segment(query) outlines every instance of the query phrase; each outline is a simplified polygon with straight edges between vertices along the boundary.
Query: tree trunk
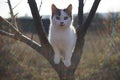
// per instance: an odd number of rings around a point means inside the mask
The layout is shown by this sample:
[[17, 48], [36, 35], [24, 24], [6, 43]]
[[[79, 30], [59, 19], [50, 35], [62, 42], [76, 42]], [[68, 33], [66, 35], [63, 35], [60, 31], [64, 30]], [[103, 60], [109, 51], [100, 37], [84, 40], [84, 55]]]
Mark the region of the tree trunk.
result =
[[83, 0], [79, 0], [79, 7], [80, 5], [82, 6], [78, 8], [80, 9], [78, 10], [82, 10], [77, 12], [80, 12], [78, 13], [79, 17], [78, 18], [79, 21], [78, 25], [79, 23], [77, 30], [76, 28], [77, 39], [75, 47], [71, 61], [71, 63], [72, 63], [70, 67], [66, 67], [63, 63], [62, 61], [58, 64], [54, 64], [53, 57], [54, 59], [54, 52], [52, 47], [49, 42], [47, 38], [47, 36], [45, 32], [44, 27], [43, 27], [41, 18], [39, 14], [35, 0], [28, 0], [28, 4], [29, 3], [33, 18], [36, 25], [37, 26], [35, 26], [38, 33], [39, 38], [41, 43], [41, 45], [40, 45], [34, 41], [30, 39], [25, 36], [20, 32], [17, 31], [16, 28], [12, 27], [14, 26], [12, 25], [8, 22], [0, 17], [0, 22], [4, 21], [5, 22], [9, 24], [11, 28], [12, 29], [16, 32], [15, 34], [11, 34], [11, 33], [0, 30], [0, 34], [6, 35], [17, 40], [19, 40], [27, 44], [37, 51], [47, 59], [57, 73], [60, 79], [61, 80], [75, 80], [75, 78], [74, 74], [77, 67], [80, 61], [81, 57], [84, 44], [84, 39], [85, 35], [90, 23], [91, 23], [93, 17], [95, 13], [97, 8], [100, 1], [101, 0], [95, 0], [90, 12], [85, 22], [83, 24], [83, 19], [80, 17], [83, 17]]
[[64, 70], [58, 72], [57, 70], [59, 78], [61, 80], [75, 80], [75, 75], [74, 77], [75, 69], [74, 70], [70, 68], [64, 68]]
[[59, 76], [60, 80], [75, 80], [74, 73], [69, 73], [71, 74], [66, 73], [68, 74], [59, 74]]
[[[44, 28], [42, 24], [41, 17], [40, 18], [39, 14], [35, 0], [28, 0], [28, 2], [30, 6], [32, 14], [34, 20], [36, 25], [36, 29], [38, 30], [38, 34], [42, 47], [43, 47], [45, 48], [43, 50], [45, 54], [42, 53], [42, 54], [49, 62], [58, 74], [58, 75], [60, 79], [61, 80], [75, 80], [74, 74], [77, 67], [80, 61], [81, 57], [84, 44], [84, 38], [89, 25], [94, 15], [100, 1], [101, 0], [95, 0], [94, 4], [88, 17], [84, 25], [83, 20], [83, 19], [79, 17], [83, 17], [83, 0], [79, 0], [79, 7], [80, 5], [79, 10], [81, 11], [77, 11], [80, 13], [78, 13], [79, 19], [78, 18], [79, 22], [78, 20], [79, 24], [78, 22], [79, 25], [77, 29], [77, 38], [76, 45], [74, 50], [73, 55], [71, 60], [72, 64], [70, 67], [64, 67], [66, 66], [62, 63], [64, 62], [60, 62], [59, 64], [54, 64], [53, 58], [54, 52], [47, 39], [45, 33]], [[89, 17], [90, 16], [92, 17]]]

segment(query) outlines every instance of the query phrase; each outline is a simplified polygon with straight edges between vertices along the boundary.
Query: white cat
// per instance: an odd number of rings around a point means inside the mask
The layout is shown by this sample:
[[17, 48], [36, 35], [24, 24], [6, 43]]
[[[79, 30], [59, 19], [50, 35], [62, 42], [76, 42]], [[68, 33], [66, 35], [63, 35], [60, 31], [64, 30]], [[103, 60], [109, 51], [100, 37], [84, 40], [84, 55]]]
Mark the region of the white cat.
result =
[[52, 7], [52, 9], [51, 25], [50, 26], [49, 33], [48, 37], [49, 41], [53, 48], [55, 53], [54, 58], [54, 60], [55, 64], [59, 64], [60, 60], [62, 59], [63, 62], [66, 67], [69, 67], [71, 64], [71, 59], [72, 55], [76, 42], [76, 32], [74, 28], [71, 23], [72, 23], [72, 7], [71, 3], [66, 9], [58, 9], [53, 3], [51, 9]]

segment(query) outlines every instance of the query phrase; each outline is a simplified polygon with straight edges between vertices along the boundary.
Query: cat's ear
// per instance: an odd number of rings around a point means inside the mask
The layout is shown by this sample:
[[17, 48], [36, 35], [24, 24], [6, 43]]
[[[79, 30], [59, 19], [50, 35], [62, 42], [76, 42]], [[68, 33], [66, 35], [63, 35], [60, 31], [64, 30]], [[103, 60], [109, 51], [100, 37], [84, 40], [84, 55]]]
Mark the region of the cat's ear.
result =
[[53, 4], [52, 3], [51, 10], [52, 8], [52, 13], [55, 13], [57, 11], [57, 7]]
[[71, 4], [67, 7], [67, 11], [70, 13], [72, 13], [72, 4]]

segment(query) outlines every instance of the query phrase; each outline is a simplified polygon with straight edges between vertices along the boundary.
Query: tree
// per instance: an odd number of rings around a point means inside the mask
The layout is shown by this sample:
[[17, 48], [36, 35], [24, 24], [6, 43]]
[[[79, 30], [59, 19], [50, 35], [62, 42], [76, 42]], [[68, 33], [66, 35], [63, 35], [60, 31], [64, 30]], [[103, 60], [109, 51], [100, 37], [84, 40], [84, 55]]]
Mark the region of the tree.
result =
[[77, 33], [77, 40], [74, 52], [72, 58], [71, 63], [72, 61], [72, 65], [69, 67], [65, 67], [62, 61], [58, 64], [54, 64], [53, 58], [54, 54], [53, 48], [52, 47], [49, 42], [47, 38], [47, 36], [42, 23], [40, 14], [39, 14], [35, 0], [28, 0], [28, 1], [32, 14], [36, 27], [37, 33], [39, 37], [39, 39], [41, 43], [42, 44], [39, 44], [29, 38], [21, 33], [22, 32], [19, 32], [15, 25], [13, 25], [6, 20], [1, 17], [0, 16], [0, 21], [3, 25], [3, 23], [7, 23], [8, 24], [10, 29], [12, 29], [13, 33], [6, 32], [5, 30], [0, 30], [0, 34], [5, 35], [9, 37], [13, 38], [17, 40], [19, 40], [23, 42], [28, 45], [34, 49], [38, 52], [45, 57], [52, 66], [57, 73], [60, 79], [61, 80], [75, 80], [74, 74], [77, 67], [80, 61], [81, 57], [84, 44], [84, 38], [88, 28], [89, 28], [89, 24], [90, 24], [92, 20], [94, 15], [95, 15], [96, 10], [101, 0], [95, 0], [88, 16], [86, 20], [85, 21], [84, 23], [83, 20], [83, 9], [84, 3], [83, 5], [83, 0], [79, 0], [78, 17], [78, 25], [76, 29]]

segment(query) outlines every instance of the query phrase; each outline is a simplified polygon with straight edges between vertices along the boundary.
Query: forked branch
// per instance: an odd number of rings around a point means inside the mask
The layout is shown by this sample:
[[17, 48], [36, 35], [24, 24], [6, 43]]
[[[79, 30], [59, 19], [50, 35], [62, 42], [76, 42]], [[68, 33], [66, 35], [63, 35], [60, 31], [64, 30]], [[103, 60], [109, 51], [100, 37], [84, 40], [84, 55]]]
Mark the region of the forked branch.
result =
[[[4, 30], [0, 30], [0, 34], [2, 34], [8, 36], [17, 40], [19, 40], [27, 44], [34, 49], [44, 56], [49, 62], [52, 66], [56, 72], [57, 72], [60, 79], [61, 80], [75, 80], [74, 74], [78, 64], [79, 64], [81, 58], [84, 42], [84, 37], [91, 21], [92, 21], [92, 19], [95, 13], [97, 8], [100, 1], [101, 0], [95, 0], [91, 10], [85, 22], [86, 23], [83, 23], [83, 19], [80, 20], [80, 17], [83, 17], [83, 0], [79, 0], [79, 10], [81, 11], [77, 11], [80, 13], [78, 13], [79, 17], [79, 24], [80, 24], [77, 29], [77, 39], [75, 49], [73, 53], [72, 60], [72, 65], [69, 67], [65, 67], [63, 63], [63, 62], [58, 63], [60, 64], [54, 64], [53, 57], [54, 59], [54, 52], [48, 40], [45, 32], [44, 27], [41, 20], [37, 6], [35, 2], [35, 0], [28, 0], [29, 5], [31, 10], [34, 21], [36, 25], [37, 26], [35, 26], [38, 33], [39, 38], [41, 43], [41, 45], [40, 45], [34, 41], [24, 35], [20, 32], [14, 28], [14, 26], [7, 21], [1, 17], [0, 18], [0, 22], [5, 23], [7, 23], [14, 32], [15, 30], [15, 33], [4, 32], [6, 31]], [[81, 4], [81, 8], [80, 6]]]
[[[79, 25], [79, 27], [77, 31], [77, 40], [74, 52], [72, 58], [72, 65], [69, 67], [68, 68], [64, 66], [65, 65], [61, 62], [60, 64], [56, 65], [53, 63], [53, 55], [54, 53], [51, 46], [50, 45], [46, 37], [43, 25], [42, 24], [41, 18], [38, 12], [37, 6], [35, 2], [35, 0], [28, 0], [28, 2], [30, 6], [32, 14], [34, 20], [36, 25], [36, 29], [38, 30], [38, 34], [42, 45], [43, 46], [45, 47], [44, 52], [45, 50], [45, 54], [47, 54], [46, 58], [50, 63], [56, 71], [58, 74], [61, 80], [72, 80], [76, 79], [74, 77], [74, 73], [77, 67], [77, 65], [78, 65], [81, 58], [83, 46], [84, 44], [84, 37], [86, 32], [88, 28], [87, 28], [89, 25], [91, 21], [88, 21], [92, 19], [88, 19], [84, 25]], [[83, 0], [79, 3], [79, 6], [82, 4], [82, 8], [78, 7], [81, 9], [78, 9], [82, 11], [79, 11], [79, 18], [83, 16]], [[89, 16], [93, 16], [90, 18], [93, 18], [94, 14], [89, 14]], [[95, 4], [93, 6], [95, 9], [97, 9], [97, 7], [94, 7]], [[97, 11], [95, 10], [95, 11], [91, 13], [95, 13]], [[78, 22], [82, 21], [84, 19], [82, 19]], [[99, 0], [94, 0], [96, 1], [95, 3], [98, 1]], [[92, 8], [91, 11], [93, 11]], [[82, 24], [84, 23], [79, 23]], [[85, 24], [88, 23], [87, 25]], [[46, 51], [47, 50], [49, 51]]]

